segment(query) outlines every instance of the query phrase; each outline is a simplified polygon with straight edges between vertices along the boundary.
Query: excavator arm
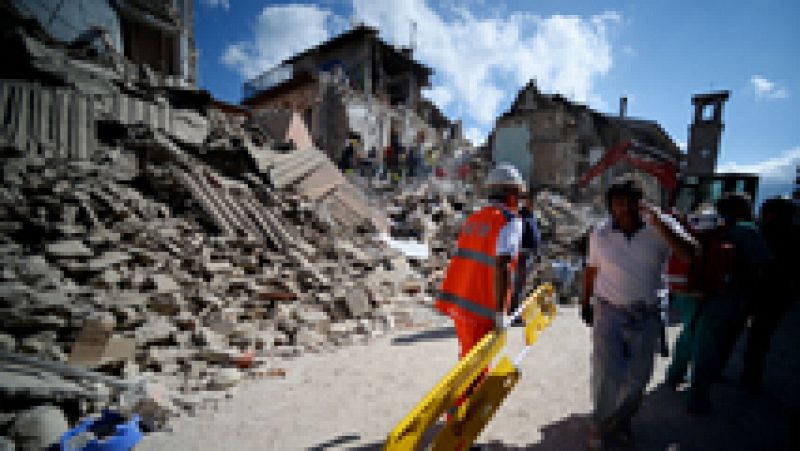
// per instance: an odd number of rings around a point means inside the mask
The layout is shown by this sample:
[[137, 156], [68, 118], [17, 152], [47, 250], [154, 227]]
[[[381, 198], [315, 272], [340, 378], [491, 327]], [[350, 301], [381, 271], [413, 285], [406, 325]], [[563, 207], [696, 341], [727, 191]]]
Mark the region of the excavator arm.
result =
[[631, 156], [630, 151], [639, 147], [635, 142], [629, 141], [623, 141], [609, 148], [600, 160], [588, 170], [584, 174], [578, 181], [578, 186], [583, 187], [587, 185], [590, 181], [612, 166], [622, 161], [627, 163], [639, 170], [654, 176], [664, 188], [668, 189], [671, 199], [678, 185], [678, 170], [677, 166], [669, 162], [658, 162], [637, 157]]

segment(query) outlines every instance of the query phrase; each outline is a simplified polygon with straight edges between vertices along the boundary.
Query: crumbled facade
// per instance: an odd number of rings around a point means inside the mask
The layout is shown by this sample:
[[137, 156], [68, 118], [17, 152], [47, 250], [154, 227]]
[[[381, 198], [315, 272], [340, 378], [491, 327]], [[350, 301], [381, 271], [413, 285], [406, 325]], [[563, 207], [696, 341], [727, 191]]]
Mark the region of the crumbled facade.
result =
[[431, 69], [414, 60], [409, 49], [398, 49], [381, 40], [376, 29], [363, 25], [358, 25], [344, 33], [288, 59], [245, 84], [243, 105], [253, 109], [289, 109], [299, 113], [307, 125], [316, 146], [326, 151], [331, 158], [338, 160], [349, 136], [357, 136], [364, 150], [375, 149], [378, 162], [382, 161], [384, 148], [390, 145], [393, 133], [401, 144], [407, 146], [414, 145], [421, 131], [427, 145], [446, 153], [455, 145], [463, 145], [460, 127], [446, 119], [434, 105], [422, 97], [421, 90], [430, 85]]
[[131, 63], [145, 65], [174, 84], [195, 85], [197, 78], [197, 54], [195, 46], [193, 28], [193, 0], [82, 0], [51, 2], [44, 2], [36, 0], [19, 0], [13, 2], [14, 13], [36, 21], [50, 37], [75, 47], [83, 46], [89, 49], [98, 45], [110, 47]]
[[[514, 164], [519, 170], [531, 188], [556, 190], [577, 200], [598, 201], [609, 181], [619, 174], [637, 171], [625, 164], [616, 165], [585, 188], [579, 188], [576, 184], [583, 173], [600, 160], [607, 148], [620, 142], [634, 140], [649, 151], [645, 158], [677, 164], [681, 158], [680, 150], [668, 134], [656, 122], [626, 117], [624, 101], [619, 116], [602, 114], [592, 110], [586, 106], [572, 102], [558, 94], [542, 94], [532, 80], [519, 93], [509, 110], [498, 119], [485, 148], [485, 156], [495, 162], [505, 161]], [[660, 203], [667, 195], [651, 175], [639, 173], [647, 195], [650, 199]]]

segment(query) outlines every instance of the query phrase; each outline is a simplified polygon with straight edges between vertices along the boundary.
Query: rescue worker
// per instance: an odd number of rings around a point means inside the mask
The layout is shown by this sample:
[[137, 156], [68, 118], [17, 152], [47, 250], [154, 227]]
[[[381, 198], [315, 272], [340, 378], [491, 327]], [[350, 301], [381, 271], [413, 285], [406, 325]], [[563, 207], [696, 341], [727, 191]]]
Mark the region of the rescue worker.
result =
[[642, 203], [642, 192], [633, 179], [615, 182], [607, 192], [606, 201], [611, 217], [596, 227], [590, 235], [588, 257], [583, 290], [581, 316], [587, 324], [593, 327], [592, 373], [591, 374], [593, 413], [587, 439], [588, 449], [603, 449], [607, 440], [626, 446], [631, 443], [631, 419], [637, 411], [651, 375], [660, 331], [658, 291], [662, 288], [661, 272], [671, 252], [686, 260], [691, 259], [697, 249], [697, 243], [675, 221], [663, 214], [655, 207]]
[[685, 382], [692, 356], [704, 295], [712, 294], [716, 284], [704, 277], [703, 265], [720, 266], [718, 262], [710, 262], [708, 257], [720, 254], [708, 251], [718, 243], [720, 217], [712, 205], [703, 205], [695, 212], [688, 216], [688, 227], [704, 248], [704, 258], [691, 263], [672, 257], [669, 262], [667, 278], [670, 290], [670, 305], [680, 312], [682, 327], [674, 346], [672, 359], [667, 369], [665, 381], [670, 389], [675, 390]]
[[490, 330], [502, 327], [509, 304], [513, 275], [522, 235], [522, 222], [517, 215], [519, 195], [525, 191], [525, 183], [516, 168], [507, 164], [500, 164], [489, 172], [487, 180], [489, 192], [489, 204], [469, 216], [465, 221], [459, 234], [456, 250], [450, 262], [436, 302], [436, 307], [453, 319], [460, 349], [459, 358], [464, 357]]

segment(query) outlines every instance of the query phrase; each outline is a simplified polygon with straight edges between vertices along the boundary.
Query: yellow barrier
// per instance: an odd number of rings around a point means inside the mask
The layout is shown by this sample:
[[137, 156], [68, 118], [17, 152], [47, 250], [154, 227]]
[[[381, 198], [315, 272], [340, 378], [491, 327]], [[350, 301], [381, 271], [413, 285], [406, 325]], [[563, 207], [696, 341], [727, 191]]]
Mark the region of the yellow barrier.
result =
[[460, 393], [461, 387], [469, 386], [480, 374], [493, 358], [504, 347], [506, 333], [497, 334], [492, 331], [482, 339], [423, 399], [396, 427], [389, 436], [384, 449], [389, 450], [408, 450], [417, 449], [426, 431], [441, 417], [445, 410], [451, 407]]
[[485, 426], [493, 416], [508, 394], [516, 384], [519, 378], [519, 372], [505, 355], [487, 377], [462, 405], [454, 416], [435, 437], [432, 448], [433, 451], [447, 451], [468, 448], [477, 438]]
[[[452, 450], [469, 446], [475, 440], [519, 379], [519, 371], [505, 355], [455, 412], [451, 420], [437, 431], [432, 428], [446, 411], [452, 407], [456, 399], [475, 383], [506, 343], [507, 329], [489, 333], [463, 358], [436, 385], [389, 434], [383, 450], [389, 451], [418, 449], [430, 440], [434, 449]], [[552, 285], [544, 283], [535, 290], [508, 321], [519, 315], [525, 322], [525, 348], [517, 359], [521, 359], [538, 337], [539, 333], [552, 322], [556, 312], [554, 304], [549, 301], [554, 293]]]

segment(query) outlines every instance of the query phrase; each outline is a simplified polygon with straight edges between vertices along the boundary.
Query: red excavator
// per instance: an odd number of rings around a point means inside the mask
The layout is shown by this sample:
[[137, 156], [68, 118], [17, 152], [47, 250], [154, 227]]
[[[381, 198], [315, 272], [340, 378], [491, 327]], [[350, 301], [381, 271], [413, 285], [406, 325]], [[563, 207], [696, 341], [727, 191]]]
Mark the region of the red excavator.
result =
[[[674, 208], [684, 216], [704, 203], [714, 203], [724, 192], [739, 192], [746, 193], [754, 200], [758, 185], [758, 176], [753, 174], [730, 173], [726, 174], [710, 174], [681, 176], [679, 166], [669, 161], [647, 158], [643, 155], [654, 154], [654, 150], [634, 141], [623, 141], [609, 148], [600, 160], [584, 173], [578, 182], [578, 187], [584, 187], [593, 179], [612, 166], [621, 162], [627, 163], [639, 170], [655, 177], [668, 193], [668, 201], [662, 207]], [[639, 155], [633, 156], [634, 151]]]

